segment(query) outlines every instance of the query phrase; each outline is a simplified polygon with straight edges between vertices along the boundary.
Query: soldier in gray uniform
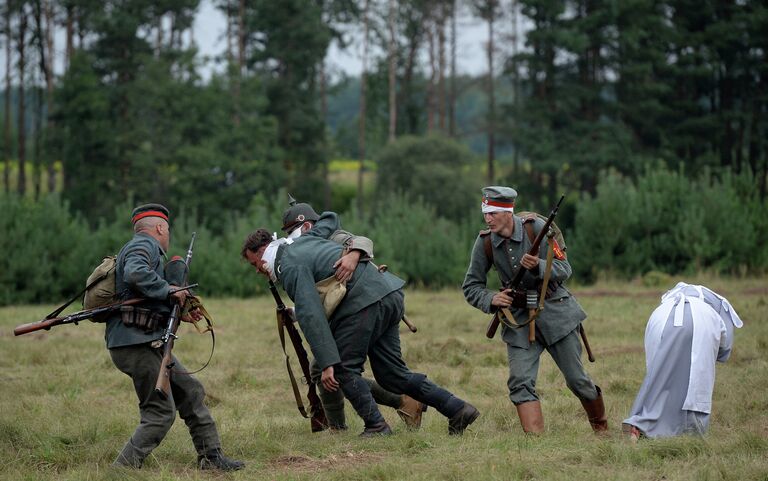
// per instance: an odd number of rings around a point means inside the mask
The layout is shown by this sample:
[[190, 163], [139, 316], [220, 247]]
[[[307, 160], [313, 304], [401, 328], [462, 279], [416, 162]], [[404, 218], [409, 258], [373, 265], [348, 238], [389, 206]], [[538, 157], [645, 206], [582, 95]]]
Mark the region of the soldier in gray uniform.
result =
[[[538, 257], [527, 254], [532, 244], [521, 217], [514, 215], [514, 204], [517, 194], [513, 188], [497, 186], [483, 188], [482, 212], [489, 229], [480, 233], [473, 247], [469, 266], [463, 284], [463, 292], [468, 303], [486, 313], [491, 314], [502, 308], [510, 308], [517, 324], [524, 328], [517, 328], [511, 324], [502, 326], [502, 339], [506, 343], [510, 373], [508, 381], [509, 397], [516, 407], [524, 432], [539, 433], [544, 431], [544, 423], [536, 383], [540, 356], [544, 349], [548, 351], [564, 376], [568, 387], [581, 401], [595, 432], [608, 430], [601, 389], [592, 382], [581, 363], [580, 323], [586, 318], [586, 314], [564, 285], [572, 271], [563, 251], [556, 247], [551, 272], [551, 278], [544, 307], [535, 322], [535, 341], [529, 342], [528, 324], [529, 312], [525, 307], [514, 308], [510, 290], [493, 291], [487, 288], [487, 274], [491, 266], [495, 268], [503, 285], [511, 281], [520, 265], [527, 270], [521, 283], [523, 289], [540, 292], [545, 272], [547, 250], [543, 244]], [[534, 236], [539, 233], [545, 221], [536, 218], [533, 226]]]
[[[326, 238], [345, 246], [346, 253], [333, 266], [336, 270], [335, 277], [340, 282], [346, 282], [351, 278], [360, 260], [368, 261], [373, 258], [373, 242], [366, 237], [354, 235], [341, 229], [339, 217], [335, 212], [324, 212], [319, 216], [308, 203], [298, 203], [290, 196], [290, 206], [283, 214], [283, 230], [291, 240], [303, 235]], [[409, 428], [418, 429], [421, 424], [423, 411], [427, 409], [425, 405], [405, 394], [399, 395], [386, 390], [373, 380], [368, 378], [362, 378], [368, 383], [375, 403], [393, 408]], [[320, 381], [321, 371], [314, 359], [311, 365], [312, 380], [319, 388], [319, 395], [330, 429], [343, 430], [347, 429], [345, 419], [343, 391], [339, 390], [333, 392], [325, 389]]]
[[[116, 293], [122, 301], [142, 297], [148, 300], [135, 309], [123, 309], [107, 320], [105, 337], [108, 350], [115, 366], [130, 377], [139, 401], [140, 423], [115, 460], [114, 465], [140, 468], [144, 460], [163, 439], [173, 424], [177, 411], [188, 427], [198, 456], [199, 469], [238, 470], [245, 464], [225, 457], [222, 452], [220, 439], [215, 423], [204, 403], [205, 393], [203, 386], [195, 377], [182, 373], [187, 370], [174, 356], [174, 372], [171, 377], [171, 397], [164, 401], [154, 390], [162, 359], [162, 338], [172, 302], [185, 303], [186, 291], [170, 293], [174, 282], [163, 266], [170, 240], [167, 208], [159, 204], [147, 204], [138, 207], [131, 213], [135, 236], [118, 252], [116, 267]], [[176, 283], [182, 282], [183, 276], [178, 276]]]
[[380, 271], [369, 262], [360, 262], [348, 282], [346, 295], [331, 315], [327, 317], [315, 284], [335, 274], [333, 266], [342, 254], [343, 248], [340, 244], [315, 236], [302, 236], [292, 241], [288, 239], [273, 240], [268, 230], [260, 229], [246, 237], [243, 249], [246, 259], [264, 275], [281, 284], [295, 305], [297, 319], [322, 373], [321, 382], [325, 389], [334, 392], [340, 388], [355, 410], [365, 423], [365, 429], [361, 435], [365, 437], [392, 433], [372, 397], [369, 385], [362, 380], [363, 365], [368, 357], [376, 381], [384, 388], [394, 393], [402, 393], [430, 406], [449, 418], [449, 434], [461, 434], [480, 415], [476, 408], [427, 379], [425, 375], [411, 372], [403, 360], [400, 348], [399, 325], [404, 310], [403, 281], [390, 273]]

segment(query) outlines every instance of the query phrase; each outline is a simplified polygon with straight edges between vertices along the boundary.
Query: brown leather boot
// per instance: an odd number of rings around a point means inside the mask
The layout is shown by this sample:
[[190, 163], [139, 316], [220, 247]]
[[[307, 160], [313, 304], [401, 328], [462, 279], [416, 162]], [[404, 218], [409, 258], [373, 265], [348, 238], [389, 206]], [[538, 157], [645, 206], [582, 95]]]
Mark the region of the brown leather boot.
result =
[[530, 401], [515, 405], [520, 421], [521, 425], [525, 433], [539, 434], [544, 432], [544, 422], [540, 401]]
[[596, 399], [591, 401], [581, 400], [582, 405], [587, 414], [591, 427], [595, 433], [605, 433], [608, 429], [607, 418], [605, 413], [605, 409], [601, 390], [597, 385], [596, 387], [598, 395]]
[[401, 395], [401, 404], [397, 411], [398, 414], [408, 428], [415, 429], [419, 429], [422, 421], [422, 416], [425, 406], [424, 404], [406, 395]]

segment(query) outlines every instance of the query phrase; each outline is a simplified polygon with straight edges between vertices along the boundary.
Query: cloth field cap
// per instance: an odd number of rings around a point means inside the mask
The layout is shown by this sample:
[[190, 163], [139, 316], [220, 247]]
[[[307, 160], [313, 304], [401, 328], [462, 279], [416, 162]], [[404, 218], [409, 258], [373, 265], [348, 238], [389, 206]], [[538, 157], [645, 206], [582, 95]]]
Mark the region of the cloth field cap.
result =
[[288, 233], [296, 227], [301, 224], [308, 221], [315, 222], [319, 219], [319, 215], [315, 211], [308, 203], [299, 203], [289, 194], [289, 207], [283, 214], [283, 225], [281, 229], [285, 232]]
[[489, 186], [482, 189], [482, 202], [481, 206], [483, 214], [484, 213], [503, 211], [514, 212], [514, 208], [515, 200], [517, 196], [517, 192], [513, 188], [502, 186]]
[[169, 216], [169, 211], [164, 205], [153, 203], [138, 206], [132, 211], [131, 218], [133, 225], [140, 219], [148, 217], [159, 217], [168, 222]]

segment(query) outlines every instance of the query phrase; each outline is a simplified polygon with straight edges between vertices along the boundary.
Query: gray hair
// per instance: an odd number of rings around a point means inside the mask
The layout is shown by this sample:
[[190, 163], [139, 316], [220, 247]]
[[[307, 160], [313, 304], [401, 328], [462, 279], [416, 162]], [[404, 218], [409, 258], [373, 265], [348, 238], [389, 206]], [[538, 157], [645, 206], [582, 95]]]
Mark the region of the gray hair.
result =
[[143, 232], [148, 231], [154, 229], [158, 225], [162, 223], [168, 224], [166, 221], [160, 217], [151, 216], [140, 219], [136, 221], [133, 227], [135, 233]]

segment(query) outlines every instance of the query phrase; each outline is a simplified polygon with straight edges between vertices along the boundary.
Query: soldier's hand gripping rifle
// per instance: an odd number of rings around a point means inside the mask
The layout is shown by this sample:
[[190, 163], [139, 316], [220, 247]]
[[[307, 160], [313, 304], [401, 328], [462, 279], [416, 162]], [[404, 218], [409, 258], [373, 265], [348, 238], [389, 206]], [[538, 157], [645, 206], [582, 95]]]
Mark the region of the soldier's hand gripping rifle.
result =
[[[294, 310], [285, 306], [274, 283], [270, 279], [269, 287], [276, 303], [276, 311], [278, 331], [285, 358], [287, 368], [298, 410], [304, 418], [310, 419], [312, 432], [318, 432], [327, 428], [328, 424], [320, 399], [316, 391], [316, 386], [311, 377], [308, 355], [303, 345], [301, 336], [296, 326], [296, 320]], [[285, 349], [285, 331], [287, 331], [297, 357], [308, 388], [307, 398], [309, 402], [310, 414], [307, 413], [292, 370], [290, 364], [289, 357]]]
[[[540, 244], [549, 231], [552, 224], [556, 216], [560, 205], [564, 198], [563, 194], [550, 213], [544, 225], [532, 243], [531, 247], [528, 252], [529, 255], [538, 256]], [[511, 289], [510, 297], [521, 297], [525, 298], [526, 294], [525, 291], [520, 290], [519, 286], [527, 270], [521, 263], [515, 272], [511, 281], [503, 286], [504, 289]], [[487, 327], [486, 334], [487, 338], [493, 338], [498, 328], [502, 316], [509, 317], [502, 311], [510, 311], [507, 309], [498, 308], [496, 312]]]
[[[178, 302], [174, 302], [168, 321], [167, 326], [161, 339], [163, 343], [163, 355], [159, 372], [155, 387], [155, 391], [163, 400], [167, 400], [170, 396], [170, 379], [174, 365], [172, 353], [174, 342], [178, 337], [176, 333], [180, 324], [181, 312], [182, 307]], [[191, 263], [196, 232], [192, 232], [192, 236], [184, 263], [186, 267], [182, 284], [186, 284], [188, 280], [189, 268]]]
[[[112, 303], [94, 308], [79, 311], [63, 316], [53, 317], [49, 316], [39, 321], [23, 324], [16, 327], [13, 332], [15, 336], [23, 335], [40, 330], [50, 330], [51, 327], [67, 324], [73, 324], [77, 325], [80, 321], [91, 319], [103, 314], [118, 310], [123, 306], [129, 306], [142, 303], [148, 300], [144, 298], [136, 298], [128, 300]], [[190, 285], [173, 289], [171, 293], [194, 288], [197, 284]]]

